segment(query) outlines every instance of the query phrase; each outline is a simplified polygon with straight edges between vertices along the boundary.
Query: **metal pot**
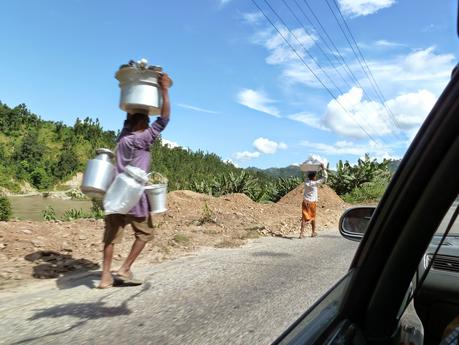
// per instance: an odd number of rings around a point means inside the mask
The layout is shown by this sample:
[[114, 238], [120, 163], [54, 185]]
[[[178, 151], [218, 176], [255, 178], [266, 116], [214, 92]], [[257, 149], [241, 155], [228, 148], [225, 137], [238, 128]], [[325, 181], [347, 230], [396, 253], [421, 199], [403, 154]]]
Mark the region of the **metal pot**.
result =
[[301, 171], [306, 172], [312, 171], [316, 172], [320, 170], [322, 165], [314, 163], [310, 163], [304, 162], [306, 163], [302, 163], [300, 166]]
[[167, 184], [152, 184], [154, 185], [149, 185], [144, 188], [145, 193], [149, 201], [151, 209], [151, 213], [161, 213], [167, 211]]
[[110, 150], [105, 148], [96, 149], [96, 155], [95, 159], [89, 160], [85, 171], [82, 184], [80, 188], [83, 193], [90, 197], [98, 198], [102, 198], [114, 179], [116, 174], [114, 165], [112, 163], [115, 154]]
[[127, 65], [122, 65], [115, 75], [115, 78], [119, 81], [119, 85], [121, 90], [120, 101], [119, 105], [121, 109], [129, 113], [144, 112], [150, 115], [159, 115], [161, 110], [162, 99], [158, 80], [163, 73], [161, 67], [157, 66], [149, 66], [146, 60], [141, 61], [143, 62], [136, 63], [132, 61]]
[[124, 172], [117, 175], [114, 181], [110, 186], [104, 198], [103, 202], [105, 214], [127, 214], [135, 205], [140, 199], [144, 190], [144, 185], [148, 179], [148, 174], [140, 168], [131, 166], [127, 166]]

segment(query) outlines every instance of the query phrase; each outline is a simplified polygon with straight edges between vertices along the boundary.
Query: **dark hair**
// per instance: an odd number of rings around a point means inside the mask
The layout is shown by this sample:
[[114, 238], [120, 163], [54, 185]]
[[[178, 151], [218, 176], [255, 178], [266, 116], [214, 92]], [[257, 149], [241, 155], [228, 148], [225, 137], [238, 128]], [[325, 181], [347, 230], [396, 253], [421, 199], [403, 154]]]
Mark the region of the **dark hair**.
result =
[[149, 124], [150, 119], [148, 115], [143, 113], [133, 113], [135, 114], [131, 114], [130, 118], [127, 121], [128, 126], [131, 130], [137, 126], [141, 123], [145, 123]]
[[316, 177], [317, 173], [313, 171], [311, 171], [307, 173], [307, 176], [309, 180], [311, 180]]

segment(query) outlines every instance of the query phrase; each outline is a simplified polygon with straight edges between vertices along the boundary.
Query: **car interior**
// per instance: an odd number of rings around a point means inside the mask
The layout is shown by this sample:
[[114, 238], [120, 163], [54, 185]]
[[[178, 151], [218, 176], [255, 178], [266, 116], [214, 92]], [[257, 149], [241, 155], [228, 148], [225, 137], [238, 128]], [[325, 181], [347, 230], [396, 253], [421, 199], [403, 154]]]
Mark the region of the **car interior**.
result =
[[[448, 210], [431, 241], [419, 265], [401, 310], [402, 314], [400, 318], [399, 332], [395, 338], [399, 344], [409, 344], [416, 343], [430, 345], [439, 344], [452, 329], [459, 326], [459, 220], [456, 212], [459, 212], [459, 196]], [[350, 240], [359, 241], [363, 236], [375, 209], [374, 207], [358, 207], [349, 210], [342, 216], [340, 229], [343, 235]], [[419, 338], [417, 342], [412, 341], [415, 337]]]
[[[456, 177], [459, 148], [459, 76], [456, 72], [419, 131], [377, 207], [358, 207], [347, 210], [341, 217], [339, 228], [343, 237], [360, 243], [348, 273], [279, 337], [273, 344], [374, 344], [441, 345], [458, 344], [459, 334], [459, 282], [459, 237], [458, 208], [459, 181]], [[449, 342], [448, 332], [453, 335], [453, 342]]]
[[439, 344], [445, 333], [447, 328], [459, 314], [459, 222], [457, 219], [452, 222], [452, 227], [447, 235], [443, 240], [443, 235], [455, 211], [459, 205], [457, 198], [440, 225], [419, 265], [417, 273], [417, 280], [419, 284], [422, 276], [426, 274], [425, 278], [414, 300], [416, 311], [420, 318], [424, 327], [425, 332], [424, 339], [424, 344]]

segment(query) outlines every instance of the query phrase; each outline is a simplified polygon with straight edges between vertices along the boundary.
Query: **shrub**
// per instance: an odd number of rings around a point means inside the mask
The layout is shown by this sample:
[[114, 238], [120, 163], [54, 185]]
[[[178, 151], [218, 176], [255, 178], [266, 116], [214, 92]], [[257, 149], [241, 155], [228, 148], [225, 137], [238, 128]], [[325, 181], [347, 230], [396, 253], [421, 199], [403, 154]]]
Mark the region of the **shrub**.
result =
[[382, 178], [378, 178], [370, 182], [367, 182], [361, 185], [361, 186], [342, 196], [343, 200], [349, 203], [353, 203], [372, 202], [377, 201], [381, 198], [385, 191], [388, 183], [387, 179]]
[[10, 220], [12, 213], [11, 203], [10, 203], [9, 199], [5, 196], [0, 196], [0, 221], [6, 221]]
[[73, 209], [66, 210], [64, 213], [62, 220], [66, 221], [70, 221], [83, 218], [89, 218], [87, 214], [81, 209], [77, 210], [72, 208]]
[[56, 221], [57, 219], [57, 217], [54, 209], [52, 206], [48, 206], [45, 210], [42, 211], [42, 214], [43, 220], [48, 221]]
[[92, 199], [92, 205], [90, 211], [85, 211], [82, 209], [75, 209], [73, 208], [65, 211], [62, 220], [65, 221], [70, 221], [78, 219], [101, 219], [105, 217], [104, 211], [102, 205], [102, 200]]
[[201, 216], [199, 220], [198, 221], [198, 225], [202, 225], [206, 223], [216, 223], [216, 218], [213, 212], [209, 207], [207, 203], [208, 202], [205, 202], [203, 207]]
[[85, 193], [84, 195], [79, 189], [72, 189], [68, 191], [65, 194], [75, 200], [82, 200], [86, 199]]
[[93, 198], [92, 200], [92, 204], [90, 212], [92, 217], [91, 218], [99, 219], [103, 219], [105, 215], [103, 207], [103, 200], [101, 199], [97, 199]]

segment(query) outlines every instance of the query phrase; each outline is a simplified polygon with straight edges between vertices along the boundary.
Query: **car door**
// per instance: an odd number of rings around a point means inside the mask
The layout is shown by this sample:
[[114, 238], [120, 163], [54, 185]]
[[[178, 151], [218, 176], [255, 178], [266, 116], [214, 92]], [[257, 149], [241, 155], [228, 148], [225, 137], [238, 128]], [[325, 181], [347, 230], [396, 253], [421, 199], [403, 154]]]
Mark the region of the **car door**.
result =
[[442, 94], [413, 141], [385, 193], [370, 222], [349, 270], [345, 277], [339, 282], [273, 343], [276, 344], [381, 344], [392, 343], [398, 327], [400, 311], [404, 304], [411, 281], [435, 231], [459, 192], [459, 178], [457, 174], [459, 155], [459, 73], [453, 73], [452, 79]]

